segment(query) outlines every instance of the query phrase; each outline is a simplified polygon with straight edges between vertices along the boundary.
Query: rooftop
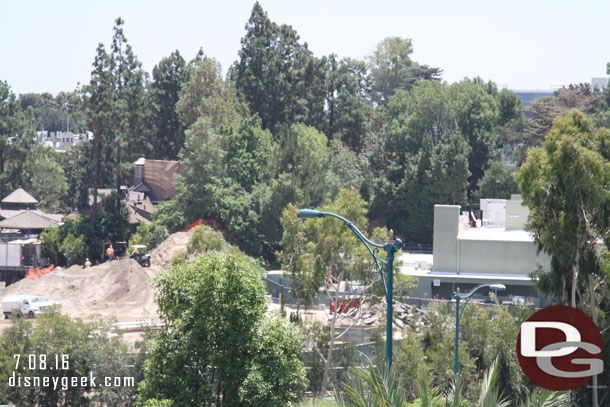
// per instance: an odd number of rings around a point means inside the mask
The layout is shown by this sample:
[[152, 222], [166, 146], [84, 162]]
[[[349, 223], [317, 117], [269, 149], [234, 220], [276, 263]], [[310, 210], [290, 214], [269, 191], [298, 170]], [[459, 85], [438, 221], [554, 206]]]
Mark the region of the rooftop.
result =
[[31, 204], [35, 204], [39, 202], [27, 192], [21, 188], [17, 189], [3, 199], [2, 200], [3, 203], [14, 203]]

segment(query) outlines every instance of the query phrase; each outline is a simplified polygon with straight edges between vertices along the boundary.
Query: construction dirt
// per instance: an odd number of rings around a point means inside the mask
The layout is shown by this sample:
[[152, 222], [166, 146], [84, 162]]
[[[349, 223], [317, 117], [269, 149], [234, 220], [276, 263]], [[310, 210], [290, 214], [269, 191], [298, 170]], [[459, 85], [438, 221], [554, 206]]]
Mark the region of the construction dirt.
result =
[[[53, 272], [34, 280], [27, 278], [0, 290], [0, 299], [10, 294], [24, 294], [37, 295], [60, 304], [62, 312], [86, 320], [93, 319], [96, 315], [106, 318], [114, 318], [119, 322], [148, 320], [155, 322], [159, 321], [154, 295], [153, 280], [161, 271], [170, 269], [172, 257], [179, 252], [185, 251], [191, 232], [177, 232], [169, 237], [160, 245], [151, 251], [151, 267], [144, 268], [132, 259], [116, 260], [88, 268], [74, 265], [66, 269], [58, 268]], [[4, 321], [0, 326], [8, 325], [10, 321]]]

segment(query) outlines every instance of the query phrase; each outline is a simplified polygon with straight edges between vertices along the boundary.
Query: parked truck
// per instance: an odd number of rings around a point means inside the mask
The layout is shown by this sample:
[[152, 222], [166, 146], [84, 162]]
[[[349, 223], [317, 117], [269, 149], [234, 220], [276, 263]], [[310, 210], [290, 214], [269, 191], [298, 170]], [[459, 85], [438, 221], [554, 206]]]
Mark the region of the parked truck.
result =
[[47, 308], [55, 304], [54, 302], [46, 301], [42, 297], [31, 295], [21, 295], [10, 295], [6, 297], [0, 302], [5, 319], [9, 319], [12, 313], [16, 312], [22, 315], [27, 315], [30, 319], [45, 312]]

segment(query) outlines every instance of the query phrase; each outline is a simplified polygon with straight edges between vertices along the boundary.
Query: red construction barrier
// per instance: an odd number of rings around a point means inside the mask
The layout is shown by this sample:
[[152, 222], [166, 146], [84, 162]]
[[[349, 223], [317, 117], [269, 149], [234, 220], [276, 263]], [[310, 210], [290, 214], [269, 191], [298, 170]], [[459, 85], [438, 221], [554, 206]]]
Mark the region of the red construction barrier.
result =
[[50, 273], [54, 270], [54, 266], [52, 263], [51, 265], [45, 268], [37, 267], [39, 268], [33, 268], [29, 269], [26, 273], [26, 277], [31, 279], [36, 280], [42, 276]]
[[180, 231], [185, 232], [186, 232], [197, 226], [202, 225], [207, 225], [215, 229], [219, 229], [220, 226], [218, 222], [214, 220], [206, 219], [199, 219], [194, 222], [182, 230]]

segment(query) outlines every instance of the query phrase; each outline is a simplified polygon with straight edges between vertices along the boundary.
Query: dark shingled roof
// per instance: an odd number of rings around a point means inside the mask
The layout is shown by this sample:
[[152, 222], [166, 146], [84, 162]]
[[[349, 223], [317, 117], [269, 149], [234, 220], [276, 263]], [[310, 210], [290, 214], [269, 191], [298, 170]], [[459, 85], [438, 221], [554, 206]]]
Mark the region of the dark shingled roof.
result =
[[17, 189], [3, 199], [2, 200], [3, 203], [14, 203], [31, 204], [35, 204], [39, 202], [27, 192], [21, 188]]

